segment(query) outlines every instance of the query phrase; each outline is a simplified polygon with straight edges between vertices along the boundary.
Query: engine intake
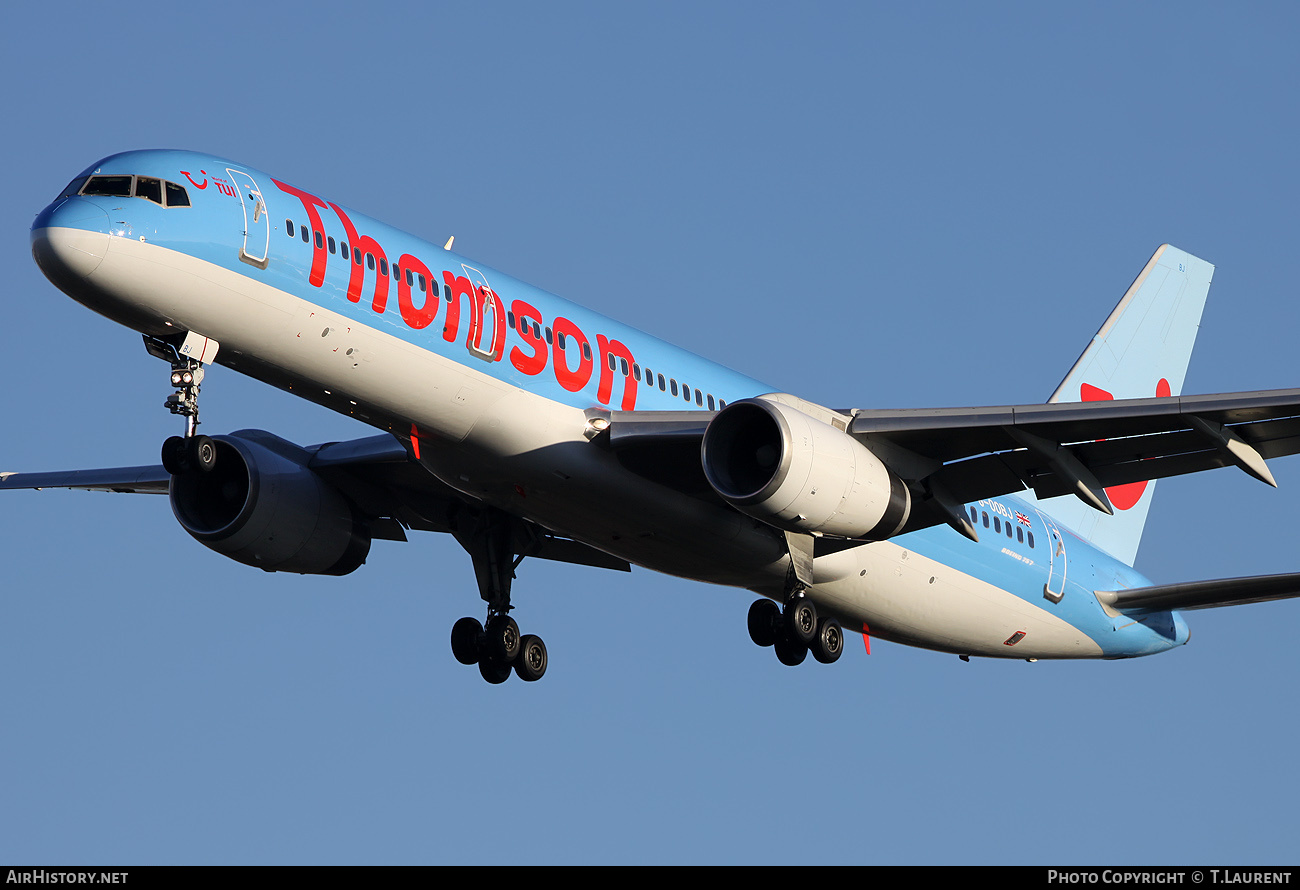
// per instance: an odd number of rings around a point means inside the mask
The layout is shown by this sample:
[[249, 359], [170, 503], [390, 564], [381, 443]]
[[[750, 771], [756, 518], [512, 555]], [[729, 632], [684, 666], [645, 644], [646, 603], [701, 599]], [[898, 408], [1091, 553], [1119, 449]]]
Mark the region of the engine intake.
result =
[[901, 531], [911, 512], [910, 490], [872, 452], [846, 432], [781, 403], [757, 397], [729, 404], [709, 424], [702, 442], [702, 460], [705, 477], [718, 494], [742, 512], [783, 530], [860, 539], [883, 540]]
[[172, 476], [169, 496], [175, 518], [190, 535], [209, 548], [242, 563], [267, 570], [311, 574], [346, 575], [363, 564], [370, 548], [371, 537], [345, 497], [305, 465], [305, 459], [296, 459], [299, 447], [258, 430], [214, 438], [218, 452], [214, 469], [209, 473], [189, 472]]

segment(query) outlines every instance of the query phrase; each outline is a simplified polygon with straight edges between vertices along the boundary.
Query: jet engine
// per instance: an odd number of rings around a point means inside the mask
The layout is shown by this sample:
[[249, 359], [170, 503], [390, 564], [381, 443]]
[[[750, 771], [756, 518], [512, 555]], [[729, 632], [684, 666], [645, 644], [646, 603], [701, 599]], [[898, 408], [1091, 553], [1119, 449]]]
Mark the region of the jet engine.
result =
[[723, 409], [708, 425], [702, 442], [702, 462], [706, 478], [715, 491], [738, 510], [782, 530], [879, 541], [899, 532], [910, 515], [911, 501], [909, 489], [875, 455], [847, 432], [781, 403], [762, 398], [734, 402]]
[[214, 437], [217, 453], [211, 472], [191, 470], [171, 476], [169, 499], [176, 519], [191, 536], [209, 548], [242, 563], [267, 570], [309, 574], [346, 575], [363, 564], [370, 548], [370, 535], [346, 498], [306, 465], [307, 454], [289, 442], [259, 431], [244, 431], [235, 435]]

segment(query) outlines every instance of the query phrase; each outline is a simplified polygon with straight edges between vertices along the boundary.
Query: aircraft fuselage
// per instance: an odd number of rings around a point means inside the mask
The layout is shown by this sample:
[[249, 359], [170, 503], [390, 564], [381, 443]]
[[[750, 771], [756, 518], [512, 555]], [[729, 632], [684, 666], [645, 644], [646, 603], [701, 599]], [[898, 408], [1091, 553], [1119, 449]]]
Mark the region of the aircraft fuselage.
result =
[[[79, 191], [89, 175], [159, 179], [162, 201], [122, 194], [64, 195], [40, 213], [32, 227], [33, 254], [48, 278], [76, 300], [126, 327], [157, 338], [194, 330], [220, 342], [219, 363], [399, 437], [430, 472], [472, 501], [487, 504], [654, 571], [781, 596], [790, 562], [781, 532], [713, 500], [692, 497], [631, 471], [591, 440], [591, 419], [611, 410], [714, 410], [771, 388], [571, 302], [245, 166], [195, 152], [147, 151], [113, 155], [81, 174], [68, 191]], [[852, 630], [868, 627], [872, 636], [957, 654], [1023, 658], [1129, 657], [1163, 651], [1186, 642], [1188, 630], [1176, 612], [1129, 617], [1105, 609], [1093, 590], [1145, 586], [1146, 579], [1013, 496], [965, 506], [981, 528], [978, 544], [943, 526], [818, 556], [810, 598]]]

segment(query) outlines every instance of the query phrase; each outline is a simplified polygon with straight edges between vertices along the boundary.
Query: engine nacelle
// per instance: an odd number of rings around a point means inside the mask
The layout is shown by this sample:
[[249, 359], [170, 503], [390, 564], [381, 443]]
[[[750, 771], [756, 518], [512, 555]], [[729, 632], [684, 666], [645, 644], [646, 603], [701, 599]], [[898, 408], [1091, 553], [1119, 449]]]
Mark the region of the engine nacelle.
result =
[[910, 515], [910, 490], [868, 449], [846, 432], [778, 402], [758, 397], [728, 404], [709, 424], [702, 442], [702, 462], [706, 477], [716, 492], [739, 510], [773, 526], [789, 531], [878, 540], [886, 539], [901, 530]]
[[214, 437], [218, 453], [212, 473], [189, 472], [171, 477], [170, 499], [175, 518], [192, 537], [211, 549], [244, 564], [268, 570], [312, 574], [345, 575], [364, 563], [372, 539], [346, 499], [306, 465], [298, 447], [261, 431], [247, 431], [237, 435]]

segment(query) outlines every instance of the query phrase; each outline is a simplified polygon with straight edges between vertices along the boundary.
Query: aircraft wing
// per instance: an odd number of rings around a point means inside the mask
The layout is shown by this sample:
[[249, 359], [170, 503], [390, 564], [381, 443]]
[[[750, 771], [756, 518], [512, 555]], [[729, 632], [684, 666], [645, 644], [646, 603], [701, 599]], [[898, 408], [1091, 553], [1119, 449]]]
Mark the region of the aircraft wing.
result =
[[[406, 541], [406, 529], [450, 533], [456, 530], [457, 514], [469, 504], [461, 494], [442, 482], [410, 456], [403, 442], [388, 434], [302, 448], [259, 430], [240, 430], [230, 436], [261, 442], [284, 454], [290, 454], [345, 495], [366, 518], [370, 535], [376, 539]], [[0, 490], [60, 488], [128, 493], [168, 494], [171, 476], [160, 465], [32, 473], [0, 472]], [[521, 520], [515, 529], [514, 554], [630, 572], [630, 564], [576, 541], [556, 536], [542, 528]]]
[[125, 493], [167, 494], [170, 478], [161, 465], [87, 470], [35, 473], [0, 472], [0, 490], [23, 489], [62, 488]]
[[1134, 612], [1200, 609], [1245, 604], [1300, 597], [1300, 574], [1292, 573], [1161, 585], [1114, 591], [1098, 591], [1097, 596], [1102, 603], [1120, 612]]
[[[974, 532], [961, 516], [960, 505], [1031, 488], [1040, 499], [1072, 493], [1103, 512], [1111, 511], [1105, 488], [1233, 465], [1272, 485], [1276, 484], [1264, 460], [1300, 452], [1300, 389], [1220, 394], [1108, 401], [921, 410], [860, 410], [828, 413], [835, 423], [864, 444], [913, 490], [913, 512], [904, 532], [947, 522], [970, 536]], [[693, 453], [695, 475], [680, 475], [678, 485], [690, 494], [708, 495], [699, 463], [699, 445], [713, 412], [612, 412], [608, 443], [624, 464], [653, 477], [664, 464], [680, 465]]]

